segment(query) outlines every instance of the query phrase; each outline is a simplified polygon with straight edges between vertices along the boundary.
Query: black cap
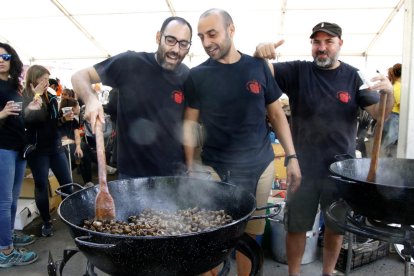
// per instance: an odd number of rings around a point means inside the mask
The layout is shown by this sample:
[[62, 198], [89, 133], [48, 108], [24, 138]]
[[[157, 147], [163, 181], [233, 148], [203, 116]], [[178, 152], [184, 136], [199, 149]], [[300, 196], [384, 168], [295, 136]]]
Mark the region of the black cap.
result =
[[320, 22], [322, 23], [318, 23], [312, 30], [312, 33], [310, 37], [311, 38], [313, 38], [316, 33], [319, 32], [324, 32], [332, 36], [341, 38], [342, 34], [342, 30], [340, 26], [334, 23], [324, 22]]

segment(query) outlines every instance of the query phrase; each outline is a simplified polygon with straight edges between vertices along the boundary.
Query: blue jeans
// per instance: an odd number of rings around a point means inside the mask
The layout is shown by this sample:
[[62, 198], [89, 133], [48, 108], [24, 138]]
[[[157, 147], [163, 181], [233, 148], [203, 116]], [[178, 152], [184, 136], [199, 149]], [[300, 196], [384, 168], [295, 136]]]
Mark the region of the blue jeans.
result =
[[12, 234], [14, 227], [17, 205], [26, 166], [26, 161], [22, 159], [17, 151], [11, 150], [0, 149], [0, 249], [6, 249], [12, 247], [13, 243], [12, 238]]
[[[32, 172], [34, 180], [35, 186], [35, 197], [36, 205], [39, 211], [40, 215], [44, 222], [48, 222], [51, 219], [49, 211], [49, 167], [56, 177], [60, 185], [72, 183], [72, 178], [67, 158], [63, 150], [53, 154], [47, 154], [33, 153], [28, 159], [28, 164]], [[66, 193], [68, 191], [62, 191]]]

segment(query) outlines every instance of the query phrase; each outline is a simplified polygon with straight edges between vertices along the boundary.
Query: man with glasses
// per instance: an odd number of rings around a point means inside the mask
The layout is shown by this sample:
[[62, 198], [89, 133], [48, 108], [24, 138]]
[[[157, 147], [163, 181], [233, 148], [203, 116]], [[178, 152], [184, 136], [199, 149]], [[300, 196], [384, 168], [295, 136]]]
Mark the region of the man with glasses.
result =
[[119, 89], [117, 115], [118, 155], [117, 165], [120, 179], [151, 176], [163, 176], [176, 174], [185, 169], [182, 139], [182, 122], [184, 106], [183, 85], [189, 70], [182, 62], [189, 51], [191, 44], [192, 29], [190, 25], [185, 19], [178, 17], [169, 17], [163, 22], [161, 30], [156, 33], [157, 51], [153, 53], [128, 51], [107, 59], [93, 66], [77, 72], [72, 76], [73, 89], [86, 104], [85, 116], [91, 123], [93, 130], [97, 119], [104, 123], [104, 113], [101, 105], [92, 89], [91, 84], [102, 82], [103, 84]]

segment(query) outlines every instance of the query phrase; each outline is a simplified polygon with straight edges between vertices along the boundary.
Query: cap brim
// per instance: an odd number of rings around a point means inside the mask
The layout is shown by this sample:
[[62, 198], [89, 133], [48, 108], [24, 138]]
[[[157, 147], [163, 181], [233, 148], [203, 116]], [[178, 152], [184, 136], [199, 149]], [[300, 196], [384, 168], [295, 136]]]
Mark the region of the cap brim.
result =
[[320, 29], [316, 31], [311, 34], [310, 38], [313, 38], [317, 32], [324, 32], [334, 37], [340, 37], [339, 35], [331, 31], [324, 29]]

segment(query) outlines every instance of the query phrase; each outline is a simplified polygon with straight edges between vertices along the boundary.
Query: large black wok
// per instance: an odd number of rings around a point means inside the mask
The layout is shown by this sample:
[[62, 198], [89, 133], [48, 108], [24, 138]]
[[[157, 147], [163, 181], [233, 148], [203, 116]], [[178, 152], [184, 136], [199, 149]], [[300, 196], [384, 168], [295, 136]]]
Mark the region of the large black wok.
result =
[[350, 159], [336, 162], [330, 165], [330, 170], [334, 175], [335, 180], [341, 196], [350, 206], [355, 212], [369, 218], [380, 220], [385, 222], [409, 225], [414, 224], [414, 159], [381, 158], [379, 159], [375, 182], [367, 182], [366, 180], [370, 164], [370, 158], [363, 158], [361, 159]]
[[213, 230], [199, 233], [160, 237], [136, 237], [101, 233], [88, 230], [82, 228], [83, 219], [95, 217], [95, 198], [98, 191], [98, 186], [81, 190], [65, 198], [60, 205], [58, 211], [60, 217], [69, 227], [78, 247], [87, 257], [90, 262], [104, 272], [114, 275], [194, 275], [210, 270], [225, 260], [242, 236], [247, 223], [255, 209], [255, 199], [251, 193], [228, 184], [195, 178], [181, 177], [152, 177], [108, 182], [110, 192], [115, 201], [116, 211], [116, 218], [120, 220], [127, 220], [128, 216], [139, 214], [145, 208], [168, 210], [183, 209], [196, 206], [212, 210], [223, 209], [234, 218], [234, 222]]

